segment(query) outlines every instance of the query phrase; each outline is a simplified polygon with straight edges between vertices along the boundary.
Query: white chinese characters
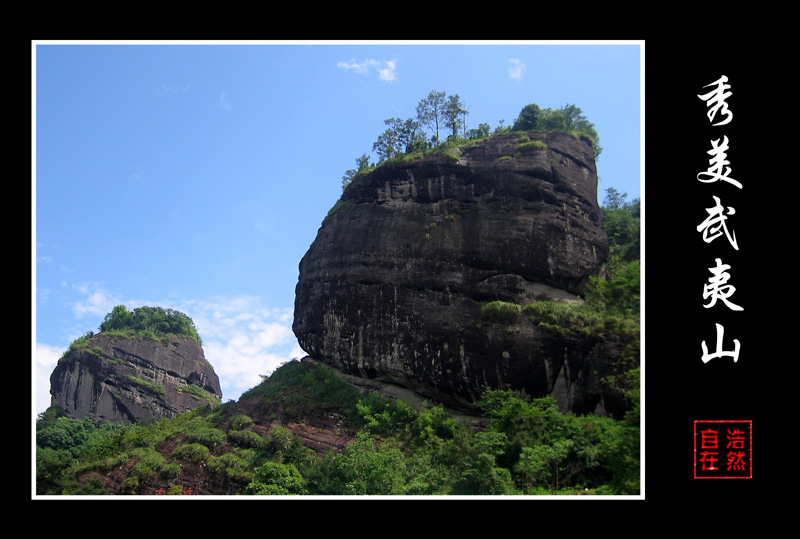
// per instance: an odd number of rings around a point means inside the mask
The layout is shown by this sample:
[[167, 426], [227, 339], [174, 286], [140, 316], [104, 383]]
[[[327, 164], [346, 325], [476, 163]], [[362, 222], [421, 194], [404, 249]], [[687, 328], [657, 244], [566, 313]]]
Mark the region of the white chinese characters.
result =
[[[723, 264], [721, 258], [715, 258], [716, 265], [708, 269], [712, 275], [703, 288], [704, 308], [709, 309], [719, 304], [726, 306], [730, 311], [743, 311], [742, 307], [730, 299], [736, 289], [729, 282], [731, 265]], [[732, 206], [723, 206], [719, 197], [713, 196], [715, 204], [710, 208], [705, 208], [708, 215], [696, 228], [706, 243], [710, 243], [720, 237], [725, 236], [732, 247], [738, 252], [739, 248], [735, 233], [729, 230], [726, 222], [728, 218], [736, 213]], [[711, 141], [712, 150], [706, 152], [711, 156], [708, 169], [697, 174], [697, 179], [704, 183], [724, 182], [742, 190], [742, 184], [731, 177], [731, 169], [727, 154], [729, 147], [729, 140], [727, 136]], [[731, 88], [725, 75], [705, 87], [715, 86], [713, 90], [705, 94], [698, 94], [699, 98], [707, 102], [708, 109], [707, 115], [713, 126], [722, 126], [730, 123], [733, 116], [726, 99], [732, 95]], [[710, 352], [705, 340], [701, 344], [702, 353], [701, 360], [706, 363], [715, 358], [731, 357], [734, 362], [738, 361], [741, 345], [739, 340], [733, 338], [733, 350], [725, 350], [723, 342], [724, 327], [716, 322], [716, 351]]]

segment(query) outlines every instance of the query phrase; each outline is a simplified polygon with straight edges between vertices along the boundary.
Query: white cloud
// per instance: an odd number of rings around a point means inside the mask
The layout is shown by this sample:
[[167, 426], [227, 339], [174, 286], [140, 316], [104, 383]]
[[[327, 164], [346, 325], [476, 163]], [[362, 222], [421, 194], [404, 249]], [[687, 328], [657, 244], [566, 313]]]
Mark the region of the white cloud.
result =
[[[178, 310], [192, 319], [202, 340], [205, 357], [211, 364], [219, 377], [224, 400], [238, 400], [242, 393], [262, 383], [261, 375], [268, 375], [285, 362], [306, 355], [299, 346], [292, 331], [293, 308], [268, 308], [255, 296], [240, 295], [209, 300], [123, 302], [129, 309], [145, 305], [153, 305]], [[66, 348], [37, 343], [35, 351], [35, 375], [36, 413], [44, 411], [49, 404], [49, 378], [58, 359]], [[93, 285], [75, 287], [86, 296], [86, 300], [77, 302], [74, 308], [75, 315], [79, 318], [90, 314], [102, 317], [116, 305], [123, 303], [112, 298], [109, 293]]]
[[180, 86], [168, 86], [163, 84], [156, 87], [154, 92], [156, 96], [183, 94], [189, 93], [188, 92], [192, 83], [187, 83], [186, 85]]
[[229, 111], [233, 109], [233, 107], [226, 92], [222, 92], [220, 95], [219, 100], [220, 105], [224, 110], [228, 110]]
[[33, 388], [34, 392], [34, 403], [36, 414], [43, 412], [50, 404], [50, 396], [49, 392], [50, 386], [49, 378], [58, 360], [64, 351], [63, 349], [45, 344], [37, 343], [35, 350], [34, 372], [32, 374], [36, 382]]
[[143, 181], [144, 177], [142, 173], [138, 170], [136, 170], [129, 166], [128, 168], [127, 177], [131, 180], [138, 183]]
[[509, 75], [511, 79], [517, 80], [521, 80], [525, 69], [525, 64], [518, 59], [509, 59], [510, 64], [511, 62], [511, 67], [509, 67]]
[[396, 79], [396, 60], [382, 61], [371, 59], [367, 59], [362, 62], [356, 62], [354, 59], [349, 62], [338, 62], [337, 67], [360, 74], [368, 74], [374, 69], [378, 74], [380, 80], [386, 82], [394, 82]]
[[291, 328], [294, 309], [267, 308], [257, 297], [242, 295], [208, 301], [195, 301], [174, 308], [185, 313], [193, 320], [202, 339], [205, 356], [219, 377], [223, 393], [223, 400], [237, 400], [243, 392], [261, 383], [261, 375], [269, 375], [282, 363], [305, 355], [298, 345]]
[[355, 72], [360, 74], [364, 74], [368, 73], [370, 67], [379, 67], [380, 64], [381, 63], [375, 60], [368, 59], [363, 62], [359, 63], [353, 60], [349, 63], [345, 62], [339, 62], [336, 66], [347, 70], [351, 70]]
[[102, 317], [111, 311], [113, 307], [121, 303], [111, 295], [108, 291], [104, 290], [94, 283], [86, 283], [75, 286], [76, 290], [82, 294], [86, 295], [86, 299], [82, 301], [77, 301], [73, 306], [73, 310], [78, 318], [81, 318], [88, 315]]
[[395, 79], [396, 63], [393, 59], [392, 61], [387, 61], [384, 68], [379, 69], [379, 79], [386, 82], [393, 82]]

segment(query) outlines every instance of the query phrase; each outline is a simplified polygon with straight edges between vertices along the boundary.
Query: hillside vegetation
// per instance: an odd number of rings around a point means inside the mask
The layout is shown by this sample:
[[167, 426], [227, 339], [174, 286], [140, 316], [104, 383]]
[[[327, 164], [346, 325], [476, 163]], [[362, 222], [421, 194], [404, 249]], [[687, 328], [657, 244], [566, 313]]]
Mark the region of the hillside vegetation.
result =
[[638, 406], [622, 421], [594, 416], [579, 417], [559, 414], [551, 397], [535, 399], [511, 391], [487, 391], [480, 403], [490, 424], [479, 430], [469, 429], [436, 406], [418, 411], [399, 400], [387, 400], [373, 395], [363, 396], [337, 378], [326, 366], [311, 368], [296, 360], [283, 366], [242, 399], [261, 399], [265, 407], [278, 398], [289, 417], [299, 418], [325, 409], [344, 412], [352, 440], [343, 451], [319, 454], [303, 446], [289, 429], [275, 423], [262, 435], [257, 427], [270, 420], [237, 412], [236, 403], [196, 410], [149, 426], [98, 425], [45, 413], [37, 425], [37, 494], [78, 495], [133, 494], [344, 495], [421, 495], [610, 494], [638, 492]]
[[101, 333], [128, 333], [132, 332], [138, 335], [153, 338], [159, 338], [165, 335], [181, 335], [192, 339], [201, 344], [203, 343], [192, 320], [186, 315], [176, 310], [157, 307], [139, 307], [130, 311], [123, 305], [117, 305], [105, 317], [99, 328]]
[[[546, 330], [561, 331], [606, 331], [624, 335], [628, 344], [619, 374], [605, 380], [629, 400], [629, 410], [621, 420], [589, 415], [560, 414], [552, 397], [535, 398], [520, 392], [487, 389], [479, 403], [483, 416], [482, 427], [468, 426], [432, 402], [419, 411], [400, 400], [388, 400], [373, 394], [363, 395], [339, 379], [330, 368], [291, 360], [234, 402], [214, 407], [204, 407], [149, 425], [96, 424], [64, 417], [52, 406], [36, 422], [36, 494], [41, 495], [176, 495], [199, 494], [240, 495], [463, 495], [638, 494], [640, 477], [639, 282], [639, 201], [626, 202], [626, 196], [611, 189], [603, 208], [612, 251], [605, 280], [594, 280], [586, 293], [586, 305], [570, 306], [538, 303], [536, 308], [500, 305], [487, 309], [487, 317], [524, 313]], [[350, 444], [315, 451], [306, 446], [291, 425], [310, 424], [321, 416], [342, 418], [341, 427]], [[107, 318], [105, 330], [126, 331], [120, 320], [134, 321], [121, 308]]]
[[[506, 133], [518, 133], [522, 136], [529, 132], [566, 134], [590, 144], [597, 159], [603, 150], [599, 143], [599, 136], [593, 123], [586, 118], [581, 108], [573, 104], [567, 104], [557, 109], [543, 108], [533, 102], [525, 106], [511, 126], [504, 126], [503, 121], [493, 130], [489, 124], [481, 123], [479, 127], [467, 130], [466, 121], [468, 109], [458, 94], [448, 96], [445, 92], [431, 91], [429, 95], [418, 103], [416, 108], [417, 116], [405, 119], [393, 118], [384, 120], [387, 129], [378, 136], [372, 147], [378, 158], [377, 162], [370, 163], [370, 157], [366, 152], [356, 159], [356, 168], [347, 170], [342, 179], [343, 190], [357, 177], [367, 173], [384, 164], [417, 159], [424, 157], [441, 156], [457, 159], [466, 148], [490, 137]], [[531, 141], [527, 143], [528, 152], [542, 149], [540, 141]], [[426, 127], [430, 133], [430, 137], [426, 138]], [[521, 145], [520, 149], [524, 150], [526, 145]]]

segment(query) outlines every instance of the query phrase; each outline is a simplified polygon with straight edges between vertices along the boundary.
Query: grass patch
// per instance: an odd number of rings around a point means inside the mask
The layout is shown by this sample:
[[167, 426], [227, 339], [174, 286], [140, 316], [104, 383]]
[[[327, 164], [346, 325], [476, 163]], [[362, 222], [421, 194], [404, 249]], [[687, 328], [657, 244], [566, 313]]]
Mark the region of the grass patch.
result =
[[262, 383], [243, 394], [240, 399], [258, 398], [268, 402], [280, 400], [284, 404], [286, 412], [291, 415], [301, 415], [316, 410], [338, 409], [344, 411], [346, 415], [356, 417], [359, 392], [337, 377], [331, 369], [324, 366], [310, 367], [298, 361], [291, 361], [278, 368], [268, 377], [264, 377]]
[[203, 462], [209, 457], [210, 453], [209, 448], [202, 444], [193, 442], [181, 446], [174, 450], [172, 454], [173, 458], [193, 462]]
[[195, 384], [190, 384], [182, 388], [182, 390], [188, 393], [193, 397], [198, 400], [204, 401], [211, 406], [215, 406], [220, 404], [220, 400], [207, 391], [200, 387]]
[[249, 430], [230, 430], [228, 433], [228, 438], [233, 444], [243, 448], [260, 449], [266, 448], [268, 440], [257, 433]]
[[539, 301], [526, 306], [523, 311], [529, 320], [541, 328], [564, 334], [576, 332], [593, 333], [603, 331], [634, 337], [639, 333], [639, 320], [635, 318], [625, 318], [612, 313], [599, 311], [587, 305], [579, 304], [556, 303], [549, 301]]
[[512, 324], [516, 322], [522, 310], [519, 305], [512, 303], [500, 301], [494, 301], [481, 305], [481, 316], [484, 321], [501, 324]]
[[585, 306], [547, 301], [541, 301], [530, 304], [523, 309], [524, 314], [535, 324], [539, 327], [560, 333], [565, 333], [581, 331], [588, 327], [596, 326], [599, 320], [598, 316]]
[[127, 375], [126, 378], [129, 382], [136, 386], [149, 392], [158, 395], [163, 395], [167, 392], [163, 388], [152, 383], [132, 375]]
[[212, 450], [223, 444], [227, 441], [227, 436], [222, 430], [209, 426], [200, 424], [200, 425], [192, 426], [186, 433], [185, 439], [190, 443], [200, 444]]
[[329, 211], [326, 218], [328, 218], [335, 214], [339, 213], [343, 213], [348, 211], [357, 204], [354, 199], [342, 199], [340, 198]]
[[547, 146], [544, 142], [537, 140], [522, 143], [517, 146], [517, 151], [520, 153], [531, 153], [543, 151], [547, 150]]

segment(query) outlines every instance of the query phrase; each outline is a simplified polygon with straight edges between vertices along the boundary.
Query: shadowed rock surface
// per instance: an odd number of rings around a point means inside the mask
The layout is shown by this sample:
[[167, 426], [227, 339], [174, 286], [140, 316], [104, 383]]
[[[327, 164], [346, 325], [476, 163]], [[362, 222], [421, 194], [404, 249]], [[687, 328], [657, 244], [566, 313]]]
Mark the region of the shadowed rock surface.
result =
[[495, 137], [463, 151], [459, 159], [439, 157], [389, 164], [354, 179], [324, 221], [300, 265], [293, 328], [301, 346], [311, 358], [332, 365], [348, 375], [406, 388], [454, 407], [469, 410], [485, 387], [524, 389], [533, 396], [554, 395], [563, 411], [605, 413], [600, 378], [613, 371], [617, 345], [599, 336], [560, 335], [541, 330], [521, 315], [516, 321], [496, 323], [481, 319], [481, 305], [497, 300], [524, 305], [543, 300], [577, 302], [590, 277], [598, 274], [608, 255], [608, 239], [602, 229], [602, 213], [597, 202], [597, 176], [593, 150], [588, 143], [563, 134], [529, 135], [547, 146], [533, 151], [520, 144], [518, 134]]
[[213, 368], [206, 360], [201, 345], [187, 337], [172, 335], [165, 338], [164, 342], [137, 338], [128, 338], [100, 333], [94, 336], [83, 346], [73, 348], [59, 361], [50, 378], [52, 402], [62, 407], [68, 417], [79, 419], [90, 417], [95, 420], [129, 423], [150, 422], [175, 415], [201, 406], [218, 404], [222, 396], [218, 377]]

